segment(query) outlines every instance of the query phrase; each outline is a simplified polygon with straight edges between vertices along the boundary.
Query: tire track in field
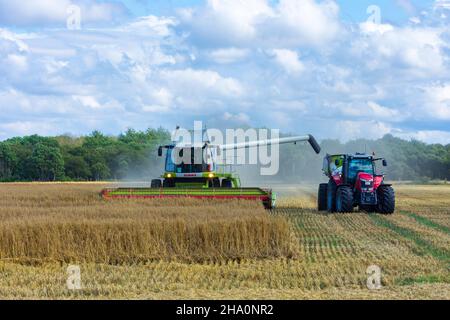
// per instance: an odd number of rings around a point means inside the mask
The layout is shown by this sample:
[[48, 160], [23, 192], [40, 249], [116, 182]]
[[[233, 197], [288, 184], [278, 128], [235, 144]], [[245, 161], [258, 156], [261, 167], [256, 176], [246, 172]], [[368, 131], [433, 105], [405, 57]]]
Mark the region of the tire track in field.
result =
[[427, 254], [428, 254], [439, 260], [443, 262], [450, 268], [450, 252], [447, 250], [439, 249], [429, 242], [420, 237], [418, 233], [414, 231], [396, 224], [379, 215], [373, 214], [368, 216], [378, 225], [386, 228], [396, 233], [404, 238], [408, 239], [414, 242], [416, 246], [414, 254], [421, 256]]
[[436, 230], [447, 234], [450, 235], [450, 228], [448, 227], [435, 222], [423, 216], [418, 215], [414, 213], [406, 211], [400, 211], [401, 214], [413, 218], [417, 222], [425, 226], [432, 228]]
[[374, 264], [382, 266], [384, 285], [402, 285], [408, 283], [449, 283], [448, 270], [442, 261], [429, 255], [417, 253], [417, 245], [411, 240], [400, 235], [396, 232], [376, 223], [366, 214], [359, 213], [330, 215], [318, 213], [310, 194], [302, 194], [301, 197], [281, 199], [279, 207], [275, 212], [291, 221], [296, 238], [300, 246], [299, 251], [300, 264], [295, 274], [302, 279], [302, 286], [310, 288], [320, 288], [330, 286], [335, 286], [339, 287], [347, 285], [365, 287], [366, 275], [366, 269], [368, 265]]
[[342, 238], [334, 232], [332, 228], [337, 222], [324, 215], [314, 213], [311, 209], [300, 208], [292, 209], [279, 209], [279, 213], [285, 215], [292, 223], [296, 237], [300, 247], [300, 262], [302, 271], [300, 276], [303, 280], [303, 286], [311, 288], [323, 288], [333, 286], [355, 285], [359, 286], [363, 284], [365, 275], [364, 270], [360, 265], [360, 260], [353, 249], [353, 244]]
[[295, 233], [300, 244], [301, 256], [308, 269], [305, 282], [307, 286], [320, 287], [325, 285], [317, 283], [318, 279], [327, 283], [332, 283], [337, 286], [341, 286], [345, 284], [352, 285], [365, 286], [365, 271], [368, 265], [373, 264], [382, 265], [387, 271], [384, 279], [387, 284], [394, 284], [396, 280], [404, 274], [411, 278], [415, 278], [427, 270], [438, 268], [437, 275], [442, 268], [439, 261], [434, 259], [431, 267], [426, 259], [412, 252], [413, 243], [408, 240], [398, 236], [394, 231], [388, 230], [376, 224], [365, 214], [327, 215], [319, 214], [307, 209], [296, 209], [292, 208], [282, 212], [293, 222]]

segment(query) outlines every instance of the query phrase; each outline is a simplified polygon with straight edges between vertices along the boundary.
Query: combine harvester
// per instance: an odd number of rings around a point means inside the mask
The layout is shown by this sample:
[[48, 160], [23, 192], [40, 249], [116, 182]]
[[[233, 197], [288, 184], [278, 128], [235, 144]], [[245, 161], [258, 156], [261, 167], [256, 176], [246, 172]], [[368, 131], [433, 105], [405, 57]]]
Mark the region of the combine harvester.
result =
[[[318, 155], [321, 151], [320, 147], [312, 135], [293, 137], [253, 141], [233, 144], [219, 145], [214, 145], [207, 141], [200, 144], [181, 144], [174, 142], [169, 145], [159, 147], [158, 156], [162, 157], [165, 149], [165, 172], [160, 179], [151, 180], [151, 188], [126, 188], [104, 189], [101, 193], [104, 199], [125, 198], [129, 199], [142, 198], [176, 198], [183, 197], [205, 199], [237, 199], [261, 201], [266, 209], [271, 209], [275, 208], [276, 196], [271, 190], [255, 187], [243, 188], [238, 175], [219, 169], [217, 158], [223, 151], [292, 143], [307, 141]], [[173, 160], [176, 154], [182, 156], [184, 152], [190, 152], [192, 158], [190, 164], [182, 163], [178, 165]], [[202, 159], [199, 164], [192, 164], [196, 155]]]

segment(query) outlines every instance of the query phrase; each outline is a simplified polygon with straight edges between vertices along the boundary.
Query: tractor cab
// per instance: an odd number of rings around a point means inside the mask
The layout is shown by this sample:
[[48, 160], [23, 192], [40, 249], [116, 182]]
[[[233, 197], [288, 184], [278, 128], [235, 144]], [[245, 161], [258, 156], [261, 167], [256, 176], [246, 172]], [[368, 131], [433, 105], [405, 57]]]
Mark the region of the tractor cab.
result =
[[165, 172], [184, 174], [196, 173], [211, 172], [216, 172], [216, 158], [217, 154], [215, 148], [211, 148], [207, 146], [202, 147], [184, 146], [179, 147], [172, 145], [167, 147], [165, 165]]
[[[230, 174], [218, 173], [217, 162], [217, 147], [205, 143], [203, 144], [186, 145], [174, 144], [159, 147], [158, 154], [161, 158], [163, 155], [163, 150], [166, 149], [165, 158], [165, 173], [162, 175], [164, 187], [211, 187], [218, 187], [222, 186], [231, 187], [233, 183], [238, 187], [239, 181]], [[154, 182], [153, 188], [159, 185], [157, 178]]]
[[372, 156], [360, 155], [356, 155], [354, 156], [348, 156], [347, 162], [348, 166], [347, 171], [347, 183], [354, 185], [357, 180], [362, 177], [366, 179], [374, 177], [376, 169], [374, 160]]
[[383, 167], [387, 165], [386, 160], [381, 158], [375, 158], [371, 155], [357, 153], [355, 154], [327, 155], [324, 159], [323, 171], [325, 175], [330, 176], [338, 183], [344, 183], [354, 185], [359, 177], [369, 178], [369, 177], [373, 178], [377, 176], [376, 162], [382, 160], [383, 162]]

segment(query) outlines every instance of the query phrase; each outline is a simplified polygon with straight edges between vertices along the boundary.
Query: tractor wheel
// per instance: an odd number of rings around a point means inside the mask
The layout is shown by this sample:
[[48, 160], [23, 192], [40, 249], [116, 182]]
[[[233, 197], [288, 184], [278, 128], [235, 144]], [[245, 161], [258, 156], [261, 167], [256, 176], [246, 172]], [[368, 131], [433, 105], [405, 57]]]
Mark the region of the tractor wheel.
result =
[[340, 213], [346, 213], [353, 212], [353, 192], [351, 188], [347, 186], [341, 186], [337, 189], [336, 196], [336, 211]]
[[162, 184], [160, 179], [155, 179], [151, 181], [151, 188], [161, 188]]
[[318, 192], [318, 211], [326, 211], [327, 209], [327, 191], [328, 185], [325, 183], [323, 183], [319, 185]]
[[329, 213], [336, 212], [336, 188], [337, 188], [335, 183], [331, 178], [327, 185], [327, 210]]
[[163, 184], [163, 188], [171, 188], [175, 187], [175, 184], [173, 180], [169, 179], [164, 179]]
[[208, 184], [210, 188], [220, 188], [220, 180], [217, 178], [212, 179], [214, 180], [209, 180]]
[[377, 208], [377, 212], [383, 214], [393, 214], [395, 210], [395, 193], [394, 189], [390, 186], [385, 186], [381, 185], [377, 190], [378, 203]]
[[228, 179], [224, 179], [223, 181], [222, 179], [222, 188], [232, 188], [232, 180]]

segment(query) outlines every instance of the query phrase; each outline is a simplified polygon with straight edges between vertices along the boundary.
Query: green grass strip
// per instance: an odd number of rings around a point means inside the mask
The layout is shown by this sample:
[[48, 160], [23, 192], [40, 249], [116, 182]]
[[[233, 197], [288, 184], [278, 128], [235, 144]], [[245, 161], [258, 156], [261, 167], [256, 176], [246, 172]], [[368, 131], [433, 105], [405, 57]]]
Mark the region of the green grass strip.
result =
[[425, 217], [418, 215], [417, 214], [405, 211], [401, 211], [400, 213], [404, 215], [408, 216], [414, 219], [419, 223], [425, 226], [429, 227], [447, 234], [450, 235], [450, 228], [439, 224]]
[[391, 230], [395, 232], [401, 236], [412, 241], [416, 244], [418, 250], [412, 250], [418, 255], [423, 255], [428, 254], [446, 263], [448, 268], [450, 265], [450, 252], [443, 249], [437, 248], [426, 240], [422, 239], [418, 233], [409, 229], [399, 226], [396, 224], [377, 214], [372, 214], [368, 216], [378, 225], [386, 228]]
[[412, 277], [402, 278], [395, 280], [395, 284], [401, 286], [417, 284], [426, 284], [445, 283], [449, 283], [449, 277], [447, 277], [439, 275], [424, 275], [414, 278]]

